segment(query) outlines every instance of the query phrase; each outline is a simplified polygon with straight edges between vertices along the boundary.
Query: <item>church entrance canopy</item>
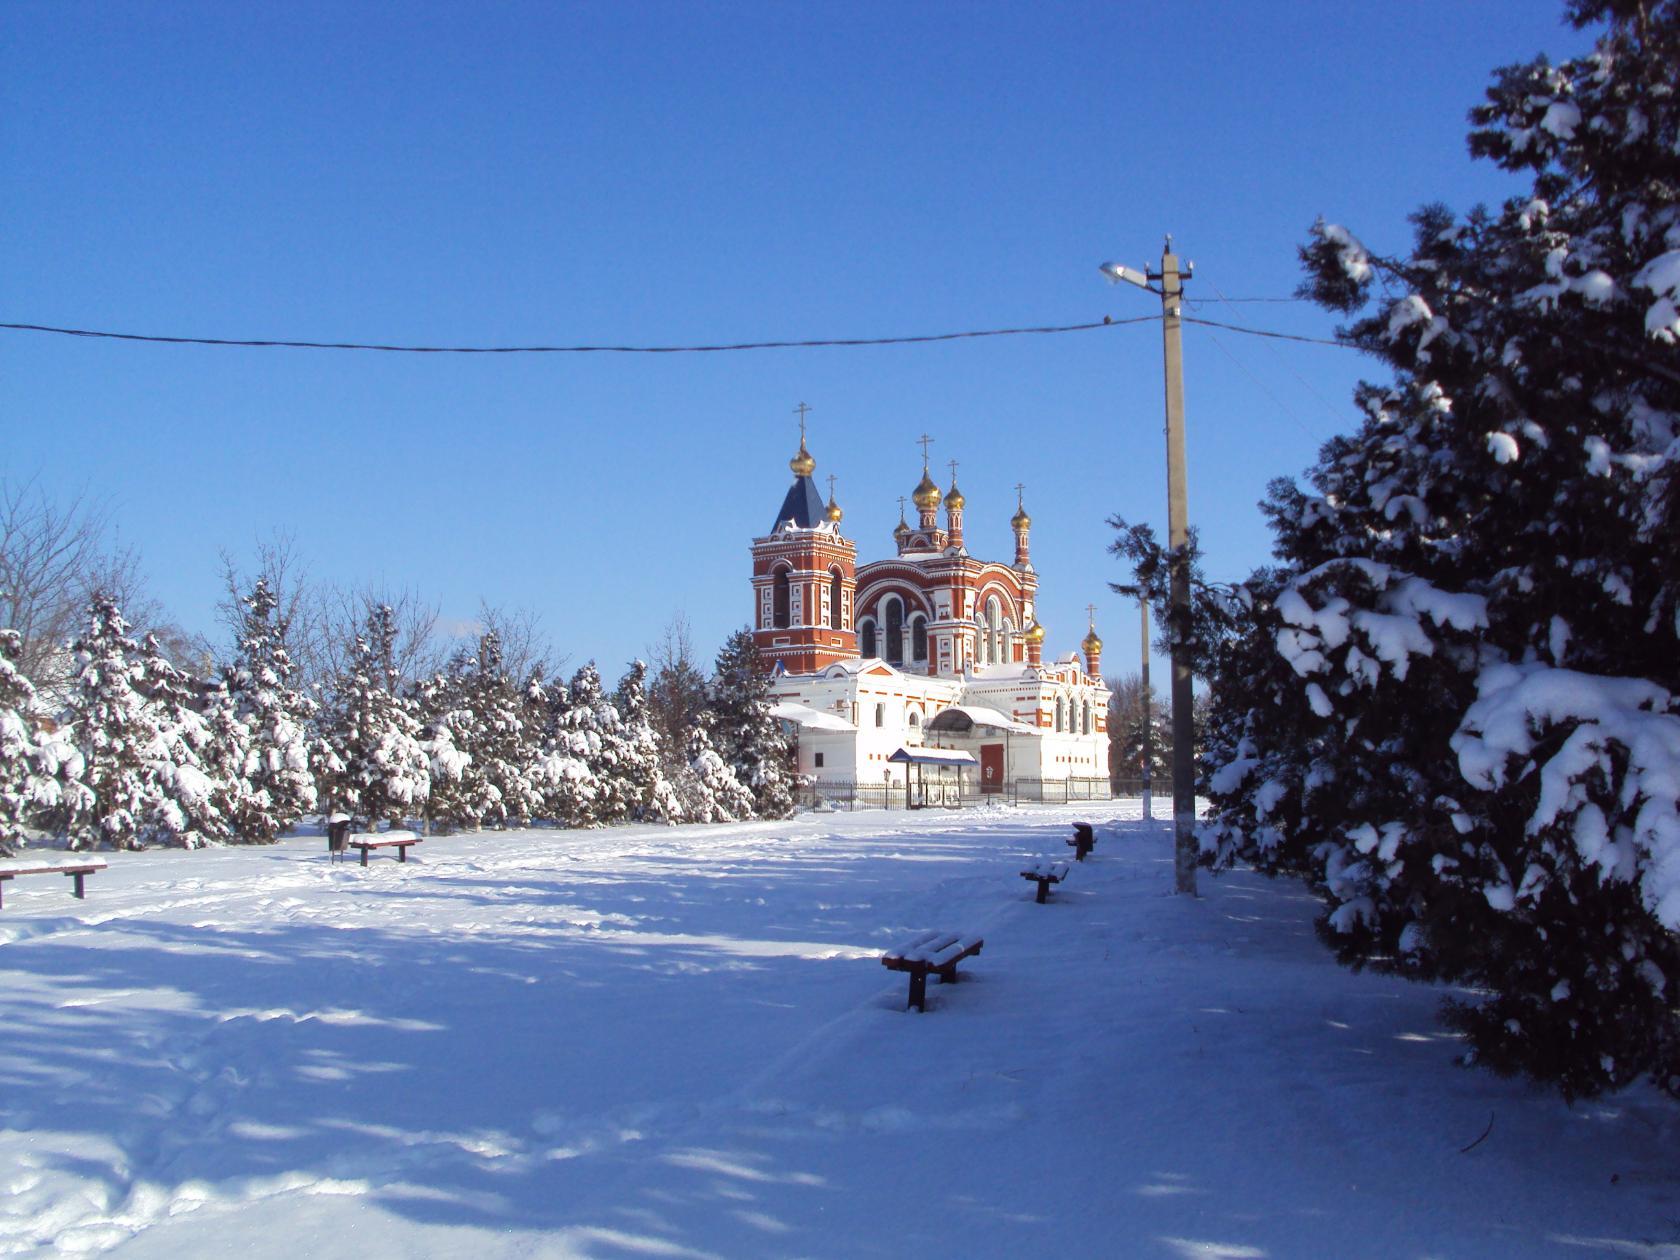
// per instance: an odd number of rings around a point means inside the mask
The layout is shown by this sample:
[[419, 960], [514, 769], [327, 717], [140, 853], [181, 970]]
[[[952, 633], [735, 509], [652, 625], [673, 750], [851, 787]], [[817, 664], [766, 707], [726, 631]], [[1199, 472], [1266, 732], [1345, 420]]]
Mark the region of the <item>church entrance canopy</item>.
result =
[[970, 735], [994, 731], [1002, 731], [1020, 734], [1037, 734], [1035, 728], [1010, 717], [998, 710], [983, 706], [967, 705], [952, 705], [942, 710], [926, 724], [926, 730], [931, 734]]

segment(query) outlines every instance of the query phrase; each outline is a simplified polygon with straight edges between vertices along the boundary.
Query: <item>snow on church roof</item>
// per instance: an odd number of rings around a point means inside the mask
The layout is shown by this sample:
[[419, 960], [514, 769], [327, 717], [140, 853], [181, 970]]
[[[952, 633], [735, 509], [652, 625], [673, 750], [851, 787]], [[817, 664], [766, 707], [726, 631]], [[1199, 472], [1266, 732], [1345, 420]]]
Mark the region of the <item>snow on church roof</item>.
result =
[[770, 706], [771, 715], [781, 720], [791, 721], [805, 729], [845, 732], [856, 731], [856, 726], [835, 714], [823, 712], [791, 701], [783, 701]]
[[[927, 729], [931, 731], [948, 730], [955, 732], [975, 726], [993, 728], [1026, 734], [1039, 734], [1038, 729], [1018, 721], [998, 710], [986, 706], [970, 705], [951, 705], [943, 709], [928, 722]], [[965, 727], [956, 718], [966, 719], [969, 727]]]

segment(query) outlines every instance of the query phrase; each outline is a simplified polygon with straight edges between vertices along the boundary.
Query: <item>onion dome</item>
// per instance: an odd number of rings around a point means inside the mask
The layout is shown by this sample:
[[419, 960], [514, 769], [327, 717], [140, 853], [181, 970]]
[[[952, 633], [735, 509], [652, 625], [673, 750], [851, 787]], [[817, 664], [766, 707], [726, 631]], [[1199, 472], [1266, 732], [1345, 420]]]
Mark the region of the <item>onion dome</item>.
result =
[[912, 531], [907, 522], [901, 519], [897, 526], [893, 529], [893, 535], [897, 540], [902, 541], [908, 538]]
[[912, 501], [921, 510], [937, 509], [942, 499], [941, 493], [924, 468], [924, 474], [912, 494]]
[[1011, 519], [1011, 524], [1014, 529], [1019, 530], [1029, 528], [1031, 524], [1031, 519], [1023, 507], [1018, 507], [1018, 509]]
[[792, 472], [798, 477], [806, 477], [811, 475], [815, 467], [815, 461], [806, 448], [803, 438], [798, 453], [790, 460], [789, 465]]
[[831, 496], [826, 508], [826, 518], [831, 522], [837, 524], [843, 519], [843, 511], [838, 505], [831, 490]]
[[1024, 637], [1029, 642], [1041, 644], [1044, 640], [1045, 636], [1045, 631], [1042, 625], [1035, 620], [1031, 627], [1026, 631]]
[[1088, 655], [1100, 654], [1104, 644], [1095, 631], [1093, 626], [1082, 642], [1082, 649]]
[[949, 491], [945, 493], [944, 500], [947, 509], [961, 511], [965, 506], [966, 501], [954, 480]]

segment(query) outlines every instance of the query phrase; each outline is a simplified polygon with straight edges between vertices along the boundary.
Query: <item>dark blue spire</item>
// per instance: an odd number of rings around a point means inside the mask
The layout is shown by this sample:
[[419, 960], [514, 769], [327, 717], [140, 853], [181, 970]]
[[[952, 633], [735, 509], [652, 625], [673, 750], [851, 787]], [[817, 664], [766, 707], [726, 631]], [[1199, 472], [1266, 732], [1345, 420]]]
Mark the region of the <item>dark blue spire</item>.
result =
[[802, 528], [811, 528], [826, 522], [826, 507], [809, 474], [797, 477], [787, 493], [772, 527], [772, 532], [784, 523], [790, 521], [796, 526]]

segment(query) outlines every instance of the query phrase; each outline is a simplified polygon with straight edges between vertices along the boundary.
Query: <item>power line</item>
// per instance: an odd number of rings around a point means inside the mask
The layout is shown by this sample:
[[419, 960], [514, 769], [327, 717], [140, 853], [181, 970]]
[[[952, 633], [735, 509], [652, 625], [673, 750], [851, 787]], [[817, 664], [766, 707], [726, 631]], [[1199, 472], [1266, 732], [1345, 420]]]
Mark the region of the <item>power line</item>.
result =
[[1159, 314], [1060, 326], [1022, 327], [894, 337], [762, 341], [720, 344], [672, 345], [529, 345], [507, 346], [439, 346], [266, 339], [240, 339], [143, 334], [20, 323], [0, 322], [0, 329], [90, 338], [165, 344], [222, 347], [345, 350], [427, 354], [488, 354], [591, 353], [646, 354], [706, 353], [795, 348], [860, 347], [905, 344], [921, 344], [1003, 336], [1063, 334], [1160, 320]]
[[1363, 350], [1353, 342], [1300, 335], [1247, 327], [1186, 315], [1182, 317], [1184, 323], [1201, 325], [1259, 337], [1286, 340], [1356, 350]]
[[[1027, 335], [1054, 335], [1159, 321], [1159, 314], [1065, 325], [1017, 327], [932, 334], [866, 338], [838, 338], [679, 345], [620, 345], [598, 344], [556, 345], [444, 346], [275, 339], [247, 339], [147, 334], [0, 321], [0, 329], [87, 338], [174, 345], [192, 345], [225, 348], [270, 348], [363, 351], [420, 354], [651, 354], [710, 353], [799, 348], [847, 348], [949, 342], [958, 340]], [[1348, 342], [1247, 327], [1185, 315], [1182, 322], [1254, 336], [1352, 349], [1360, 348]]]

